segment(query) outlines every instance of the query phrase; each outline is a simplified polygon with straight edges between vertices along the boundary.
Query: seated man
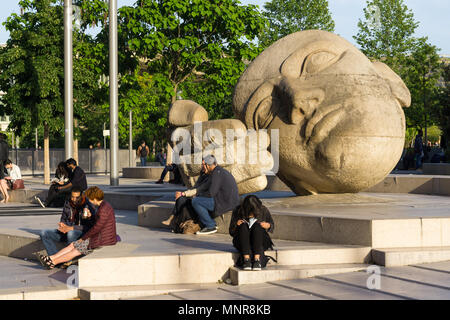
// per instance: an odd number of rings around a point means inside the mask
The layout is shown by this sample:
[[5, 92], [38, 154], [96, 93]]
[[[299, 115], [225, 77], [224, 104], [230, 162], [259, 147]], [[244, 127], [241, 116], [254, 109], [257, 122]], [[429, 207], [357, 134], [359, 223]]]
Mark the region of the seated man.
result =
[[[46, 250], [49, 255], [53, 255], [58, 251], [55, 242], [65, 242], [69, 244], [77, 240], [93, 226], [94, 220], [95, 209], [91, 202], [87, 199], [80, 187], [72, 187], [70, 200], [67, 200], [64, 205], [60, 221], [58, 224], [58, 229], [47, 229], [41, 231], [40, 236]], [[86, 208], [89, 212], [90, 216], [88, 219], [84, 213]]]
[[93, 250], [104, 246], [115, 245], [119, 240], [116, 231], [116, 223], [114, 210], [108, 202], [104, 201], [104, 194], [102, 190], [95, 186], [89, 188], [86, 192], [86, 196], [92, 204], [93, 204], [98, 208], [94, 220], [94, 226], [78, 240], [70, 244], [58, 252], [52, 255], [42, 255], [38, 254], [37, 256], [42, 265], [48, 269], [53, 269], [56, 265], [70, 261], [75, 258], [82, 255], [87, 255], [93, 252]]
[[[209, 155], [204, 158], [205, 168], [206, 168], [211, 180], [209, 190], [210, 197], [199, 196], [192, 198], [192, 205], [195, 211], [198, 215], [199, 219], [203, 226], [201, 230], [196, 233], [200, 235], [205, 234], [211, 234], [217, 232], [217, 228], [214, 218], [234, 209], [235, 207], [239, 205], [239, 199], [238, 188], [235, 180], [231, 173], [218, 165], [216, 159], [213, 155]], [[184, 192], [180, 195], [186, 196], [186, 192]]]
[[85, 191], [87, 188], [87, 182], [85, 173], [77, 164], [76, 160], [72, 158], [66, 160], [66, 165], [69, 172], [69, 183], [64, 184], [54, 187], [53, 192], [49, 192], [47, 198], [45, 202], [41, 201], [37, 196], [35, 198], [41, 206], [45, 208], [47, 206], [52, 203], [55, 198], [64, 195], [69, 195], [73, 187], [77, 187], [81, 189], [81, 191]]
[[[202, 168], [201, 173], [195, 184], [192, 189], [186, 190], [184, 193], [180, 191], [176, 191], [175, 196], [176, 202], [174, 208], [170, 217], [166, 220], [162, 222], [165, 225], [170, 226], [173, 232], [178, 233], [184, 233], [186, 232], [182, 226], [183, 226], [186, 221], [192, 219], [197, 223], [198, 218], [192, 206], [192, 197], [197, 196], [207, 197], [210, 198], [211, 196], [209, 192], [210, 185], [211, 181], [210, 176], [207, 169], [204, 161], [202, 161]], [[187, 211], [183, 210], [186, 209]]]

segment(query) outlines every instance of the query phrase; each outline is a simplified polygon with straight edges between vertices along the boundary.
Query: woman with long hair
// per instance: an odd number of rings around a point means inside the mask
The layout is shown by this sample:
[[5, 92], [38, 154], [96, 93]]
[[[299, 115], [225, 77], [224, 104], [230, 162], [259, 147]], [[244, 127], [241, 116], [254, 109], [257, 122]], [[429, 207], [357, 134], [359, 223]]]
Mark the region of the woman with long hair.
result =
[[273, 233], [274, 227], [274, 223], [269, 210], [265, 207], [257, 196], [253, 195], [248, 195], [242, 202], [233, 212], [229, 228], [229, 232], [233, 239], [233, 244], [243, 257], [243, 263], [242, 268], [245, 270], [261, 270], [262, 267], [260, 258], [263, 256], [265, 251], [273, 247], [273, 243], [268, 233], [269, 232]]

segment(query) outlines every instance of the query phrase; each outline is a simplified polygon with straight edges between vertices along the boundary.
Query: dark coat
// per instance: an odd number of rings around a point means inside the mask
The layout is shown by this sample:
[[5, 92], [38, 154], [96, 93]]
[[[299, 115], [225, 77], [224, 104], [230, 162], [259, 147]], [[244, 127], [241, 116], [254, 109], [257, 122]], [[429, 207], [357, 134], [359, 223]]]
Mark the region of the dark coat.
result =
[[79, 187], [84, 191], [87, 189], [87, 181], [85, 173], [78, 165], [69, 175], [69, 180], [72, 184], [72, 187], [78, 186]]
[[[89, 231], [90, 227], [91, 229], [95, 222], [95, 209], [93, 205], [89, 201], [86, 197], [85, 199], [85, 203], [77, 207], [72, 206], [69, 200], [65, 201], [63, 208], [63, 210], [60, 221], [68, 226], [81, 226], [83, 234]], [[87, 219], [82, 219], [81, 216], [83, 211], [86, 206], [91, 213], [91, 217]]]
[[231, 173], [217, 165], [210, 175], [211, 183], [209, 190], [211, 197], [214, 198], [215, 208], [212, 217], [214, 218], [234, 209], [240, 203], [239, 197], [238, 188], [235, 180]]
[[98, 209], [95, 216], [95, 223], [93, 227], [85, 234], [82, 237], [83, 240], [89, 239], [89, 248], [94, 249], [102, 246], [113, 245], [117, 243], [116, 222], [115, 217], [114, 210], [110, 204], [104, 200], [103, 200]]
[[1, 161], [3, 165], [9, 157], [9, 148], [8, 143], [4, 140], [0, 140], [0, 161]]
[[[267, 222], [271, 225], [268, 231], [268, 232], [273, 233], [274, 229], [274, 222], [268, 208], [263, 205], [262, 207], [261, 214], [258, 218], [258, 222]], [[236, 234], [237, 228], [237, 221], [240, 220], [239, 213], [240, 205], [233, 210], [233, 211], [229, 227], [229, 233], [233, 238]]]

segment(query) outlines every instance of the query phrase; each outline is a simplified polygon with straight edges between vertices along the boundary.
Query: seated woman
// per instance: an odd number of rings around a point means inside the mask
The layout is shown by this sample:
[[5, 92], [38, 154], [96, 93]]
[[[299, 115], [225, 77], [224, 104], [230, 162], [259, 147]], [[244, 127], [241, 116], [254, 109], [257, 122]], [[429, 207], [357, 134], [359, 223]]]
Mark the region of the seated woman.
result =
[[242, 268], [245, 270], [261, 270], [262, 268], [260, 257], [263, 256], [265, 251], [274, 246], [268, 232], [273, 232], [274, 228], [274, 223], [269, 210], [265, 207], [257, 196], [253, 195], [248, 195], [240, 205], [233, 210], [229, 228], [229, 232], [233, 239], [233, 244], [243, 257], [243, 263]]
[[48, 269], [52, 269], [57, 265], [72, 260], [72, 259], [81, 255], [87, 255], [93, 252], [94, 249], [104, 246], [115, 245], [118, 239], [116, 232], [116, 224], [114, 210], [108, 202], [104, 201], [104, 192], [96, 186], [88, 188], [85, 193], [90, 202], [95, 206], [98, 207], [95, 217], [95, 222], [93, 227], [78, 240], [72, 243], [55, 254], [51, 256], [37, 254], [38, 258], [42, 265]]
[[[43, 202], [39, 197], [35, 196], [35, 198], [42, 207], [50, 207], [53, 205], [58, 206], [58, 203], [55, 203], [59, 195], [58, 191], [58, 187], [63, 186], [69, 183], [69, 172], [65, 160], [59, 163], [55, 172], [55, 178], [51, 181], [51, 185], [47, 195], [47, 199]], [[64, 199], [60, 199], [62, 200], [59, 206], [63, 206]]]

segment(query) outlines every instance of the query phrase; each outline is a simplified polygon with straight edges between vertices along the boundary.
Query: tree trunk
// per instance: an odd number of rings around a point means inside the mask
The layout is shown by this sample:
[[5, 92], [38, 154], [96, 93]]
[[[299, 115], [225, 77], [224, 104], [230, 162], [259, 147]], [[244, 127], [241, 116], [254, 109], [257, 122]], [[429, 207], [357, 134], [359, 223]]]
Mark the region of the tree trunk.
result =
[[44, 123], [44, 184], [48, 185], [49, 183], [50, 185], [50, 164], [49, 145], [49, 127], [47, 123]]
[[[77, 163], [77, 164], [79, 163], [78, 150], [78, 140], [76, 136], [77, 135], [74, 135], [74, 139], [73, 146], [74, 150], [73, 151], [73, 157]], [[75, 117], [74, 122], [74, 127], [77, 128], [78, 126], [78, 121]]]

